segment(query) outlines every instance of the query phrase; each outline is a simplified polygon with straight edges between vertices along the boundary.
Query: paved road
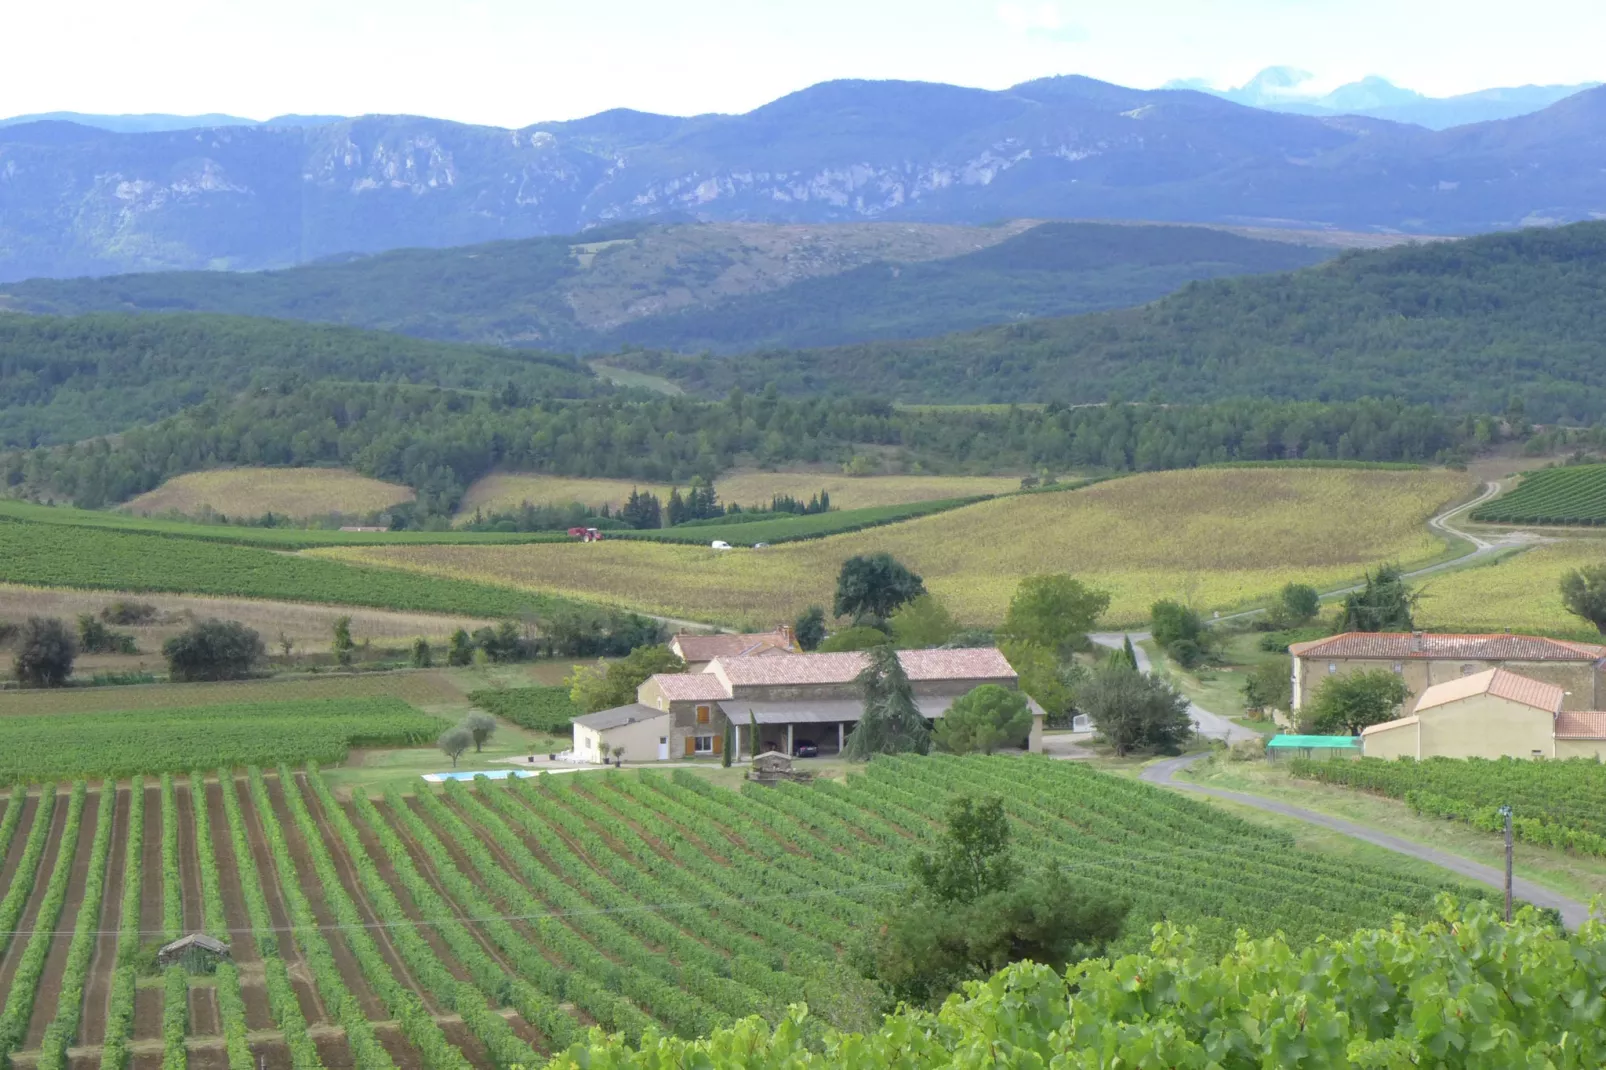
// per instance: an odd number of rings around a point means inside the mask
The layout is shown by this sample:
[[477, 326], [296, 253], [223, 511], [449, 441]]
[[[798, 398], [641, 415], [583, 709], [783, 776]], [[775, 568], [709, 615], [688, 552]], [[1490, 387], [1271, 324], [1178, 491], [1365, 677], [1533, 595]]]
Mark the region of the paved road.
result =
[[[1392, 851], [1432, 863], [1466, 878], [1500, 889], [1504, 887], [1504, 872], [1459, 856], [1374, 830], [1365, 826], [1270, 799], [1244, 793], [1208, 787], [1175, 779], [1175, 774], [1209, 755], [1196, 753], [1155, 763], [1142, 770], [1141, 779], [1150, 783], [1225, 799], [1264, 811], [1302, 820]], [[1588, 906], [1516, 877], [1513, 886], [1516, 897], [1538, 906], [1557, 909], [1569, 929], [1577, 929], [1588, 917]]]
[[[1205, 737], [1221, 739], [1230, 744], [1241, 739], [1260, 738], [1260, 734], [1236, 724], [1227, 718], [1218, 715], [1190, 702], [1189, 713], [1197, 726], [1198, 733]], [[1152, 637], [1146, 632], [1127, 633], [1096, 633], [1089, 636], [1094, 643], [1107, 648], [1119, 649], [1128, 635], [1132, 640], [1140, 671], [1147, 673], [1152, 672], [1152, 662], [1147, 652], [1137, 644]]]

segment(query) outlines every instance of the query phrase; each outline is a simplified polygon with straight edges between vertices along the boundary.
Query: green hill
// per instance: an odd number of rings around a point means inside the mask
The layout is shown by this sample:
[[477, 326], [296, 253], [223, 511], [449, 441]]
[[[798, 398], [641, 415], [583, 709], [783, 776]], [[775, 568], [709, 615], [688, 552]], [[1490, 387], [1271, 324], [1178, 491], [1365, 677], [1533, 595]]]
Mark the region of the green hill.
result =
[[1353, 236], [1266, 232], [1273, 237], [1249, 237], [1206, 227], [1017, 221], [995, 227], [901, 224], [615, 226], [580, 234], [440, 249], [407, 249], [260, 273], [176, 272], [21, 282], [0, 287], [0, 309], [62, 315], [90, 312], [211, 312], [344, 324], [439, 340], [570, 350], [615, 350], [621, 345], [724, 353], [765, 346], [802, 347], [915, 336], [1141, 304], [1195, 279], [1286, 270], [1320, 262]]
[[1594, 421], [1606, 415], [1606, 381], [1598, 374], [1606, 349], [1606, 222], [1498, 234], [1458, 241], [1345, 254], [1326, 265], [1284, 274], [1192, 283], [1170, 296], [1139, 309], [1027, 322], [934, 338], [809, 350], [768, 350], [731, 358], [698, 358], [629, 353], [609, 362], [668, 377], [690, 390], [710, 393], [774, 383], [783, 393], [862, 393], [912, 402], [1103, 401], [1112, 396], [1188, 402], [1246, 396], [1319, 400], [1388, 396], [1465, 411], [1501, 411], [1518, 398], [1534, 420]]
[[104, 313], [66, 318], [0, 314], [0, 448], [61, 443], [114, 432], [172, 415], [213, 395], [262, 386], [290, 387], [303, 382], [329, 380], [403, 383], [482, 390], [505, 390], [509, 383], [520, 397], [539, 395], [589, 396], [610, 390], [581, 363], [569, 357], [483, 346], [447, 345], [376, 332], [272, 320], [197, 314], [130, 315]]

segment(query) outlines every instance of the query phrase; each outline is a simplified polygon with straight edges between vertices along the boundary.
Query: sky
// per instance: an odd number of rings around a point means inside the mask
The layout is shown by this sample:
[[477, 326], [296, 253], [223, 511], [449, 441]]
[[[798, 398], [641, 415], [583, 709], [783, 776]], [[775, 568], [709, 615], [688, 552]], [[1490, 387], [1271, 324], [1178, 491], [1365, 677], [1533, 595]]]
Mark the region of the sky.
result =
[[1285, 64], [1311, 71], [1324, 89], [1372, 73], [1436, 97], [1493, 86], [1606, 80], [1606, 4], [1599, 0], [1018, 0], [380, 0], [160, 0], [151, 5], [114, 0], [3, 0], [0, 29], [8, 45], [0, 72], [0, 116], [62, 110], [101, 113], [224, 113], [258, 119], [280, 114], [410, 113], [512, 127], [626, 107], [672, 114], [742, 112], [816, 82], [839, 78], [915, 79], [997, 89], [1043, 75], [1080, 74], [1147, 89], [1177, 78], [1202, 77], [1221, 87], [1241, 84], [1262, 67]]

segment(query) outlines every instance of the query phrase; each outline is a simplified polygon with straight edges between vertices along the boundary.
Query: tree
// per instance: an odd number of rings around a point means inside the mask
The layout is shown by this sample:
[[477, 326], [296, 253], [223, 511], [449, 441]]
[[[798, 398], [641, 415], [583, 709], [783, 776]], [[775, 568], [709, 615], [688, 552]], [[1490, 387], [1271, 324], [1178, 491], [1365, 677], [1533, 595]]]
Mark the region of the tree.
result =
[[1340, 623], [1340, 630], [1369, 632], [1408, 631], [1413, 629], [1413, 612], [1417, 598], [1410, 590], [1399, 569], [1394, 566], [1386, 565], [1379, 568], [1376, 574], [1368, 573], [1363, 588], [1346, 596]]
[[14, 675], [23, 686], [45, 688], [64, 686], [71, 675], [77, 651], [72, 634], [60, 620], [52, 618], [30, 617], [21, 628], [13, 663]]
[[1134, 750], [1175, 751], [1193, 734], [1188, 700], [1162, 678], [1140, 672], [1112, 659], [1096, 670], [1078, 694], [1078, 707], [1087, 712], [1100, 738], [1114, 748], [1117, 755], [1124, 756]]
[[890, 911], [877, 927], [862, 965], [898, 1000], [931, 1006], [969, 980], [986, 977], [1012, 962], [1028, 959], [1062, 970], [1067, 964], [1102, 952], [1103, 947], [1120, 934], [1128, 905], [1100, 892], [1073, 887], [1061, 871], [1049, 867], [1033, 874], [1023, 873], [1012, 857], [1002, 801], [996, 797], [978, 802], [963, 797], [950, 802], [947, 827], [935, 852], [916, 854], [910, 865], [918, 885], [914, 900]]
[[884, 642], [866, 652], [866, 664], [856, 678], [864, 699], [864, 714], [844, 746], [843, 757], [851, 761], [867, 761], [876, 754], [927, 753], [930, 746], [930, 728], [915, 703], [912, 686], [894, 648]]
[[1190, 608], [1172, 600], [1162, 600], [1151, 605], [1151, 635], [1157, 643], [1166, 648], [1180, 641], [1189, 641], [1202, 646], [1201, 638], [1204, 632], [1204, 625], [1198, 613]]
[[474, 741], [472, 733], [461, 724], [447, 729], [438, 737], [437, 747], [450, 758], [455, 769], [459, 757]]
[[341, 616], [334, 621], [333, 628], [332, 650], [338, 664], [343, 667], [348, 667], [352, 664], [355, 645], [350, 630], [351, 618], [347, 616]]
[[1401, 676], [1386, 669], [1374, 669], [1328, 676], [1316, 692], [1307, 719], [1317, 733], [1358, 735], [1363, 728], [1393, 719], [1399, 706], [1409, 697], [1409, 689]]
[[1291, 624], [1302, 624], [1315, 618], [1320, 611], [1320, 596], [1315, 587], [1306, 584], [1290, 583], [1283, 587], [1279, 597], [1278, 608], [1283, 619]]
[[657, 496], [649, 492], [640, 492], [634, 487], [628, 499], [618, 516], [633, 528], [640, 530], [649, 529], [657, 529], [662, 527], [662, 505]]
[[136, 653], [135, 642], [132, 635], [113, 631], [94, 615], [85, 613], [77, 617], [78, 637], [78, 648], [81, 652], [90, 654], [105, 653]]
[[1563, 603], [1567, 611], [1589, 622], [1602, 634], [1606, 636], [1606, 565], [1592, 565], [1565, 573], [1560, 580], [1560, 591]]
[[726, 768], [732, 767], [733, 753], [735, 748], [734, 725], [727, 719], [724, 729], [721, 759], [721, 765]]
[[447, 656], [448, 665], [456, 667], [468, 666], [472, 663], [475, 649], [473, 640], [465, 629], [459, 628], [452, 633], [449, 639]]
[[802, 650], [809, 652], [816, 650], [825, 637], [826, 633], [825, 613], [822, 607], [816, 605], [810, 607], [795, 620], [793, 627], [795, 637]]
[[420, 636], [414, 639], [411, 654], [411, 664], [416, 668], [429, 668], [432, 664], [432, 650], [427, 640]]
[[889, 554], [883, 552], [869, 555], [856, 555], [844, 561], [839, 573], [833, 608], [834, 615], [839, 618], [848, 617], [856, 621], [885, 621], [900, 607], [925, 593], [923, 580]]
[[1130, 636], [1123, 636], [1123, 643], [1121, 647], [1111, 648], [1109, 653], [1105, 656], [1103, 664], [1109, 666], [1123, 666], [1134, 671], [1138, 670], [1136, 651], [1131, 641]]
[[1063, 659], [1088, 646], [1086, 633], [1093, 629], [1100, 615], [1108, 608], [1110, 596], [1107, 592], [1089, 587], [1068, 573], [1029, 576], [1019, 583], [999, 632], [1001, 637], [1035, 644], [1047, 648]]
[[1288, 664], [1281, 659], [1261, 664], [1254, 669], [1245, 681], [1243, 689], [1245, 708], [1250, 711], [1262, 711], [1270, 709], [1287, 710], [1291, 707], [1292, 683]]
[[1019, 746], [1028, 739], [1032, 726], [1032, 717], [1026, 697], [1019, 691], [990, 684], [981, 686], [960, 697], [935, 724], [934, 739], [943, 749], [956, 754], [978, 752], [990, 754], [1001, 745]]
[[928, 592], [910, 601], [894, 613], [888, 622], [896, 644], [903, 649], [922, 649], [943, 646], [958, 630], [958, 624], [944, 605]]
[[482, 712], [472, 712], [466, 716], [460, 725], [470, 733], [477, 753], [482, 751], [484, 743], [494, 734], [498, 727], [498, 723], [494, 717]]
[[475, 645], [493, 662], [502, 663], [517, 661], [524, 655], [524, 643], [518, 622], [509, 620], [500, 622], [494, 629], [487, 627], [479, 629], [473, 635]]
[[245, 678], [265, 655], [266, 648], [259, 634], [239, 622], [210, 619], [193, 624], [186, 632], [168, 639], [163, 645], [163, 652], [168, 664], [170, 678], [175, 681], [214, 681]]
[[656, 673], [684, 673], [687, 664], [666, 646], [656, 645], [639, 647], [623, 658], [611, 663], [600, 661], [595, 666], [575, 666], [564, 682], [569, 686], [572, 700], [585, 713], [627, 705], [636, 701], [636, 692], [640, 685]]
[[833, 633], [817, 646], [817, 650], [822, 653], [846, 652], [867, 650], [873, 647], [889, 644], [891, 641], [886, 632], [874, 627], [864, 625], [843, 629]]
[[1062, 661], [1051, 651], [1043, 646], [1009, 639], [999, 647], [1017, 674], [1021, 691], [1039, 704], [1050, 718], [1062, 718], [1070, 709], [1075, 699], [1073, 680], [1078, 667], [1074, 661]]

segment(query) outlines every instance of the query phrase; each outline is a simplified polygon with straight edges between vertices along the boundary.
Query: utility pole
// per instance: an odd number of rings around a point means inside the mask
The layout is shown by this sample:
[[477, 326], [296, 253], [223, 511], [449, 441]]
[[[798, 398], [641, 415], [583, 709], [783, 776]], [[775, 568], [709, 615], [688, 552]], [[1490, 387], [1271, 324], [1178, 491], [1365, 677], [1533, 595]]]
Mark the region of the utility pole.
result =
[[1513, 812], [1511, 806], [1506, 805], [1499, 808], [1498, 812], [1504, 820], [1505, 860], [1505, 905], [1504, 916], [1507, 923], [1512, 922], [1513, 910], [1513, 827], [1512, 818]]

